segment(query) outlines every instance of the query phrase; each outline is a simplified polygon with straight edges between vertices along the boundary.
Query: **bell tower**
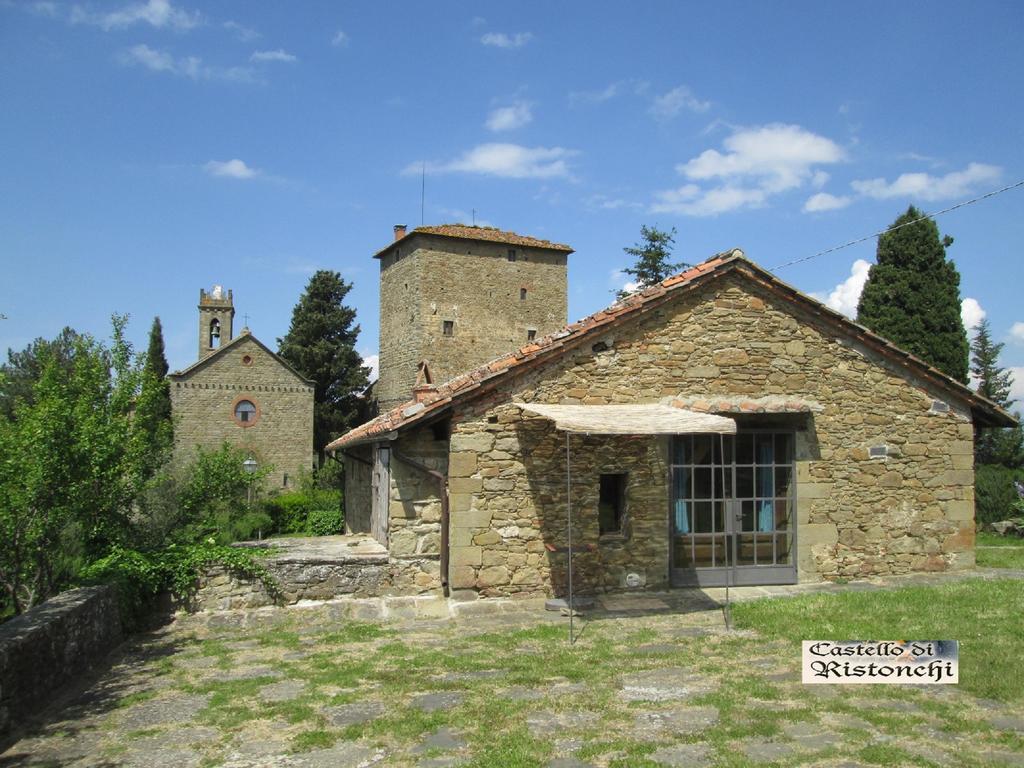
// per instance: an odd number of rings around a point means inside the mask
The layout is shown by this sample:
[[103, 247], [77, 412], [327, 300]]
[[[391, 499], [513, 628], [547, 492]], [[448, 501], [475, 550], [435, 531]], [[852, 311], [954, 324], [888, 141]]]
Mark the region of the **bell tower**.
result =
[[226, 291], [220, 286], [215, 284], [210, 292], [200, 288], [199, 313], [199, 336], [198, 359], [201, 359], [215, 351], [233, 338], [233, 318], [235, 313], [231, 289]]

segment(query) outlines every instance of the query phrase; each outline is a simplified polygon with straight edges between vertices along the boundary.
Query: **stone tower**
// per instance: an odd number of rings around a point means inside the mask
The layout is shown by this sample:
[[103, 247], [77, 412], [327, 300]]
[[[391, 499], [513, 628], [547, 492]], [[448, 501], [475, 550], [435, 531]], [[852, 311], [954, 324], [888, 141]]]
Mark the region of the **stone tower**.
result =
[[233, 320], [235, 312], [233, 305], [232, 291], [228, 290], [226, 294], [221, 286], [215, 285], [210, 292], [200, 289], [199, 312], [199, 336], [198, 359], [201, 359], [233, 339]]
[[567, 325], [567, 256], [574, 251], [568, 246], [487, 227], [457, 225], [422, 226], [407, 233], [404, 225], [394, 227], [394, 241], [375, 255], [380, 264], [380, 309], [379, 378], [374, 392], [380, 409], [385, 410], [412, 399], [417, 382], [438, 384]]

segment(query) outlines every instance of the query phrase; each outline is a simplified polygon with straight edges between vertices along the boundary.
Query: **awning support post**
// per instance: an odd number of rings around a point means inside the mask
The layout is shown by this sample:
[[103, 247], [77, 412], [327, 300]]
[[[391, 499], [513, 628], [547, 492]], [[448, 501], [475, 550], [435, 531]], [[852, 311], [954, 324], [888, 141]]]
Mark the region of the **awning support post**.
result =
[[574, 645], [574, 610], [573, 587], [573, 555], [572, 522], [571, 475], [571, 462], [570, 433], [567, 429], [565, 433], [566, 439], [566, 468], [567, 490], [567, 502], [568, 566], [568, 597], [569, 619], [569, 637], [570, 645]]

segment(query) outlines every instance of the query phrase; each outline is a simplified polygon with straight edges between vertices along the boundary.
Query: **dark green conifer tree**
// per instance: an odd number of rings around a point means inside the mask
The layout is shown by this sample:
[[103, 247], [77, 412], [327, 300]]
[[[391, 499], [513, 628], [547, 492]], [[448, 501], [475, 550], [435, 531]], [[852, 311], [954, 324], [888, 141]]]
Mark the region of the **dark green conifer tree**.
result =
[[369, 372], [355, 348], [360, 327], [355, 323], [356, 311], [344, 305], [344, 300], [352, 286], [344, 281], [338, 271], [320, 270], [313, 275], [294, 309], [290, 327], [285, 337], [278, 339], [279, 354], [302, 375], [316, 382], [314, 406], [314, 441], [317, 451], [321, 451], [326, 444], [356, 424], [358, 417], [358, 396], [367, 385]]
[[878, 240], [876, 263], [871, 268], [858, 304], [857, 321], [905, 350], [919, 357], [958, 381], [966, 383], [968, 379], [968, 340], [961, 318], [960, 277], [955, 265], [946, 257], [946, 249], [954, 241], [948, 236], [940, 238], [937, 224], [911, 205]]
[[[655, 226], [651, 227], [642, 224], [641, 229], [642, 242], [623, 249], [625, 253], [635, 258], [634, 266], [621, 270], [634, 278], [639, 290], [659, 283], [681, 268], [691, 266], [684, 263], [673, 263], [669, 261], [675, 242], [674, 237], [677, 231], [674, 227], [668, 232], [660, 230]], [[630, 293], [622, 289], [618, 294], [619, 299]]]
[[[998, 365], [998, 358], [1005, 344], [992, 342], [989, 321], [983, 320], [979, 326], [971, 346], [971, 374], [977, 381], [976, 392], [1008, 410], [1014, 402], [1010, 397], [1013, 380], [1012, 374]], [[1007, 429], [983, 427], [975, 427], [975, 464], [1000, 464], [1014, 469], [1024, 465], [1024, 434], [1019, 426]]]
[[147, 350], [143, 365], [140, 390], [137, 398], [133, 432], [139, 459], [138, 464], [143, 480], [149, 478], [168, 459], [173, 440], [173, 430], [170, 395], [170, 383], [167, 377], [169, 368], [166, 358], [160, 318], [155, 317], [151, 328]]

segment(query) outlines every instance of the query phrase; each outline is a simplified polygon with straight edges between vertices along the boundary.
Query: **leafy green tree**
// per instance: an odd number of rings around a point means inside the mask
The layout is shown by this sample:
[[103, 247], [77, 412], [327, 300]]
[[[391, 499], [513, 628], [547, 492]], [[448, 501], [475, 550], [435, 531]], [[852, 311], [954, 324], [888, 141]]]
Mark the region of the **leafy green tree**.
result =
[[15, 399], [12, 418], [0, 418], [0, 581], [8, 604], [18, 613], [55, 593], [72, 579], [82, 563], [101, 555], [126, 538], [137, 473], [131, 462], [131, 412], [138, 381], [129, 343], [124, 339], [125, 317], [113, 317], [113, 342], [109, 350], [88, 336], [75, 334], [68, 349], [57, 344], [41, 345], [37, 357], [40, 373], [27, 397]]
[[954, 241], [948, 236], [940, 238], [937, 224], [911, 205], [879, 238], [875, 265], [871, 268], [859, 301], [857, 321], [907, 351], [917, 356], [960, 382], [968, 383], [968, 340], [961, 318], [960, 277], [955, 265], [946, 256], [946, 250]]
[[216, 450], [197, 449], [196, 457], [178, 486], [177, 500], [182, 522], [176, 535], [178, 540], [188, 543], [213, 540], [209, 543], [225, 544], [254, 536], [259, 529], [269, 529], [271, 518], [255, 502], [251, 493], [261, 485], [261, 480], [273, 471], [273, 466], [261, 466], [253, 473], [247, 472], [243, 464], [250, 455], [244, 450], [226, 443]]
[[[981, 320], [971, 346], [971, 374], [977, 381], [976, 392], [1008, 410], [1014, 402], [1010, 397], [1013, 381], [1012, 373], [998, 365], [998, 358], [1005, 344], [992, 342], [989, 321]], [[975, 427], [975, 464], [1001, 464], [1010, 468], [1024, 467], [1024, 435], [1020, 426], [1006, 429], [1001, 428]]]
[[133, 440], [142, 481], [151, 477], [169, 458], [173, 441], [173, 427], [171, 419], [170, 383], [167, 377], [169, 367], [166, 360], [160, 318], [155, 317], [151, 328], [148, 346], [141, 374], [141, 384], [136, 404]]
[[0, 369], [3, 376], [0, 382], [0, 417], [13, 418], [16, 402], [20, 400], [31, 404], [33, 399], [33, 387], [41, 376], [44, 363], [54, 357], [66, 371], [70, 373], [75, 344], [80, 335], [72, 329], [66, 326], [54, 340], [38, 338], [18, 353], [8, 348], [8, 360]]
[[[685, 263], [673, 263], [669, 261], [674, 246], [676, 231], [674, 227], [669, 231], [662, 231], [655, 227], [641, 226], [641, 242], [622, 250], [635, 259], [634, 265], [622, 271], [633, 277], [639, 290], [659, 283], [681, 268], [691, 266]], [[618, 297], [622, 298], [630, 293], [623, 290], [618, 292]]]
[[342, 303], [352, 286], [344, 281], [338, 272], [321, 270], [313, 275], [294, 309], [290, 327], [284, 338], [278, 339], [279, 354], [301, 374], [315, 382], [314, 415], [314, 442], [318, 452], [330, 441], [358, 423], [358, 394], [367, 386], [369, 369], [362, 364], [362, 360], [355, 347], [360, 328], [355, 322], [356, 312]]

